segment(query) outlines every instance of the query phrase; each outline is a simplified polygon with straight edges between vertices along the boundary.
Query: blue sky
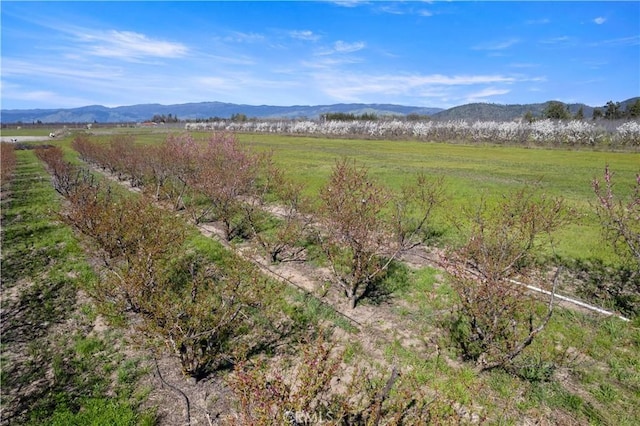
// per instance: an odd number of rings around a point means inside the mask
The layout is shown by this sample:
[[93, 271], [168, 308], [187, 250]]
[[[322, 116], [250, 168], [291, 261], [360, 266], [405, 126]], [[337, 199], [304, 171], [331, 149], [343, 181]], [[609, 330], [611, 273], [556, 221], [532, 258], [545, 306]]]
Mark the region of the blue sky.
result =
[[511, 104], [556, 100], [602, 106], [609, 100], [619, 101], [640, 95], [640, 2], [593, 1], [589, 2], [382, 2], [376, 1], [268, 2], [1, 2], [1, 100], [3, 109], [76, 107], [96, 104], [114, 106], [154, 103], [168, 104], [214, 101], [260, 105], [309, 105], [360, 102], [385, 103], [446, 108], [472, 102]]

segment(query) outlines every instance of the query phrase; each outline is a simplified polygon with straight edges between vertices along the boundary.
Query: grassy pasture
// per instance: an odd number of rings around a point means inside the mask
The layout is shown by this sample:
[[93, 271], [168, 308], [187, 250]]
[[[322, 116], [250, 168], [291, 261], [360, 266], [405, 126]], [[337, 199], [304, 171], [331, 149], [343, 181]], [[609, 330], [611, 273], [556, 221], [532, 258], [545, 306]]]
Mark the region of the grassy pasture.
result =
[[447, 207], [441, 211], [438, 220], [447, 240], [455, 240], [447, 224], [460, 213], [462, 206], [473, 205], [483, 196], [490, 200], [526, 185], [538, 184], [541, 190], [549, 195], [563, 197], [569, 206], [576, 210], [576, 221], [559, 232], [557, 252], [561, 257], [581, 259], [596, 258], [610, 259], [611, 255], [602, 245], [598, 226], [592, 207], [595, 199], [591, 186], [592, 178], [601, 176], [607, 163], [615, 173], [616, 188], [620, 195], [628, 195], [636, 173], [640, 172], [640, 155], [636, 153], [605, 152], [478, 145], [470, 145], [397, 141], [329, 139], [243, 134], [239, 140], [258, 150], [272, 151], [276, 162], [292, 177], [304, 183], [312, 196], [326, 181], [337, 158], [354, 157], [359, 164], [368, 168], [371, 174], [392, 188], [398, 188], [416, 173], [422, 171], [429, 175], [445, 177], [449, 198]]

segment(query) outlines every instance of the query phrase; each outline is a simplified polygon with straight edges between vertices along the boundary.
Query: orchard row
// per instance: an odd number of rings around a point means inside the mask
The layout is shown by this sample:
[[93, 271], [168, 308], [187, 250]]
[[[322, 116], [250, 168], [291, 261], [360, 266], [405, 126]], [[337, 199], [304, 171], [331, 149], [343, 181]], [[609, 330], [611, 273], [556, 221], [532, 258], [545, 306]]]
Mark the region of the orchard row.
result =
[[[37, 148], [36, 154], [48, 167], [56, 189], [69, 203], [59, 217], [94, 242], [103, 267], [100, 279], [92, 291], [94, 297], [130, 317], [144, 336], [167, 344], [181, 360], [184, 372], [193, 377], [202, 378], [221, 368], [234, 366], [234, 373], [226, 379], [237, 412], [220, 419], [225, 424], [278, 424], [296, 417], [300, 419], [323, 419], [330, 424], [376, 424], [427, 423], [435, 417], [461, 419], [445, 399], [428, 395], [426, 390], [411, 380], [400, 379], [399, 371], [394, 367], [387, 379], [363, 365], [350, 373], [342, 363], [344, 352], [325, 339], [324, 331], [316, 331], [300, 347], [296, 366], [257, 364], [248, 361], [255, 355], [290, 338], [302, 324], [296, 324], [298, 308], [286, 301], [281, 287], [258, 272], [253, 265], [230, 253], [213, 256], [188, 247], [188, 231], [183, 218], [156, 206], [145, 197], [123, 194], [99, 181], [87, 170], [78, 168], [65, 161], [60, 147]], [[112, 146], [98, 144], [79, 138], [73, 144], [96, 153]], [[178, 184], [176, 194], [188, 205], [193, 194]], [[344, 378], [349, 385], [340, 390], [333, 389], [336, 378]], [[234, 145], [234, 139], [225, 135], [216, 142]], [[281, 376], [285, 368], [289, 370], [290, 377]]]
[[525, 121], [469, 121], [463, 120], [435, 121], [412, 121], [394, 120], [372, 121], [326, 121], [322, 122], [306, 120], [296, 121], [254, 121], [236, 122], [223, 120], [203, 123], [188, 123], [184, 126], [187, 131], [218, 131], [305, 135], [335, 137], [356, 137], [394, 139], [415, 139], [425, 141], [455, 141], [512, 144], [530, 144], [546, 146], [591, 146], [636, 147], [640, 146], [640, 122], [636, 120], [617, 124], [576, 120], [566, 121], [546, 119], [529, 122]]

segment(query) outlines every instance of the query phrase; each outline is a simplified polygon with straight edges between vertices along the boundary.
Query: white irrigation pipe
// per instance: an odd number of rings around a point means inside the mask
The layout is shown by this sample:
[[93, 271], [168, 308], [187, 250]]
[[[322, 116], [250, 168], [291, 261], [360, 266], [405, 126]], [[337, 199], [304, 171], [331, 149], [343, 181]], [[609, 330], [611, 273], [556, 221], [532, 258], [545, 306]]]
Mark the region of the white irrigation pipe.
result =
[[[615, 316], [620, 319], [626, 322], [630, 322], [630, 319], [616, 314], [616, 313], [608, 311], [603, 309], [586, 303], [581, 301], [557, 294], [555, 294], [554, 297], [560, 300], [562, 300], [576, 305], [601, 314], [611, 316]], [[536, 292], [548, 295], [552, 295], [552, 292], [545, 290], [541, 288], [530, 285], [525, 284], [521, 282], [511, 279], [510, 282], [520, 285], [524, 286], [528, 289]]]

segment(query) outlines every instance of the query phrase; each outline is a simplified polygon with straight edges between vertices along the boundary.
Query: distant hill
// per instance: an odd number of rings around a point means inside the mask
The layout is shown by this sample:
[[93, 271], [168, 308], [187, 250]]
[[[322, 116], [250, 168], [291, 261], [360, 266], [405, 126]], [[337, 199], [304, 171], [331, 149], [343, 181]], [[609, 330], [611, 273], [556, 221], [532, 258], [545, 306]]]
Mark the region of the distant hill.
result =
[[[432, 118], [440, 120], [457, 120], [461, 119], [472, 120], [482, 120], [507, 121], [516, 119], [522, 117], [529, 112], [535, 117], [542, 117], [545, 110], [551, 101], [543, 103], [529, 104], [514, 104], [508, 105], [484, 103], [474, 103], [462, 105], [441, 111], [437, 113], [433, 114]], [[600, 108], [604, 110], [605, 106], [591, 106], [579, 103], [568, 104], [570, 114], [575, 115], [582, 106], [584, 118], [592, 118], [594, 108]], [[624, 111], [628, 105], [633, 104], [640, 97], [636, 97], [620, 102], [620, 108]]]
[[[522, 117], [529, 112], [535, 117], [542, 117], [549, 102], [530, 104], [519, 105], [521, 104], [506, 105], [482, 103], [476, 103], [468, 104], [456, 107], [434, 114], [433, 119], [449, 120], [464, 119], [484, 120], [507, 121]], [[582, 106], [584, 117], [591, 117], [595, 108], [584, 104], [569, 104], [569, 110], [571, 114], [575, 114]]]
[[[326, 113], [342, 113], [360, 115], [365, 113], [386, 116], [426, 115], [438, 120], [493, 120], [500, 121], [517, 119], [530, 112], [537, 117], [542, 116], [548, 102], [544, 103], [517, 105], [507, 105], [483, 103], [472, 103], [447, 109], [387, 104], [342, 104], [307, 106], [300, 105], [290, 106], [249, 105], [217, 102], [202, 102], [171, 105], [145, 104], [109, 108], [104, 106], [96, 105], [67, 109], [0, 110], [0, 119], [1, 123], [33, 123], [39, 121], [43, 123], [93, 123], [141, 122], [151, 119], [154, 115], [166, 116], [171, 115], [181, 120], [189, 120], [215, 118], [229, 118], [235, 114], [243, 114], [250, 118], [268, 119], [287, 118], [301, 118], [316, 119]], [[569, 105], [570, 113], [575, 114], [581, 106], [585, 118], [590, 118], [595, 107], [577, 103]], [[636, 97], [620, 102], [622, 110], [640, 98]]]
[[171, 105], [145, 104], [110, 108], [97, 105], [66, 109], [1, 110], [0, 115], [1, 123], [14, 123], [18, 122], [29, 123], [40, 121], [46, 123], [98, 122], [103, 123], [130, 122], [139, 122], [151, 119], [155, 115], [171, 115], [182, 120], [206, 119], [214, 117], [223, 118], [229, 118], [235, 114], [243, 114], [250, 118], [270, 119], [275, 118], [303, 118], [315, 119], [326, 113], [347, 113], [360, 115], [366, 113], [375, 114], [379, 116], [387, 116], [391, 115], [404, 116], [410, 114], [430, 115], [443, 110], [439, 108], [431, 108], [407, 106], [388, 104], [342, 104], [311, 106], [274, 106], [262, 105], [258, 106], [217, 102], [202, 102]]

